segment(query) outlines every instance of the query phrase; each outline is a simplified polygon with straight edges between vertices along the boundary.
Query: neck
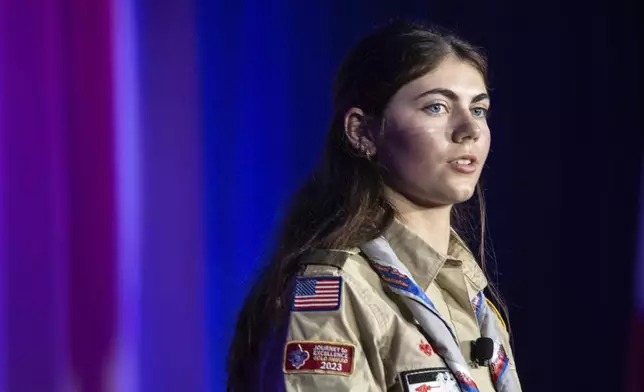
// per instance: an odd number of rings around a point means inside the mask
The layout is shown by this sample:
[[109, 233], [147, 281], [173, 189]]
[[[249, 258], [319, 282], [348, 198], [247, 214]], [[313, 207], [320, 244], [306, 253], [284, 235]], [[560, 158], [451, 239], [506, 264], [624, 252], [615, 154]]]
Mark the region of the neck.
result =
[[449, 245], [450, 235], [450, 221], [451, 205], [430, 207], [423, 207], [414, 203], [401, 194], [389, 188], [387, 190], [387, 197], [399, 213], [403, 223], [430, 246], [437, 251], [443, 254], [447, 254]]

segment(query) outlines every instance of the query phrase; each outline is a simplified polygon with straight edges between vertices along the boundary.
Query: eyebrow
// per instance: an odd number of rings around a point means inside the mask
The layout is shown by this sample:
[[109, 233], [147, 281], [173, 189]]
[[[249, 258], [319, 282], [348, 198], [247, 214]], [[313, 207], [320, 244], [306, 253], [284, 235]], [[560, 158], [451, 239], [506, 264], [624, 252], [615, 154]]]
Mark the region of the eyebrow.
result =
[[[427, 95], [436, 94], [442, 95], [449, 99], [453, 101], [460, 101], [459, 96], [453, 91], [449, 89], [441, 88], [436, 88], [424, 92], [416, 97], [416, 101], [417, 100]], [[481, 93], [472, 98], [471, 103], [479, 102], [486, 99], [491, 99], [487, 93]]]

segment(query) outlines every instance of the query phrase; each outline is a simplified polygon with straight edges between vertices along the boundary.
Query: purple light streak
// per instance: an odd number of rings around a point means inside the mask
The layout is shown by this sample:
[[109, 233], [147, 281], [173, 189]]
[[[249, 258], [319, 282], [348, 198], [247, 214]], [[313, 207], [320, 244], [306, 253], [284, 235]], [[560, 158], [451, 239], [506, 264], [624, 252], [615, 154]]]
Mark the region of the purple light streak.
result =
[[636, 250], [635, 281], [634, 285], [635, 297], [635, 302], [634, 304], [636, 315], [640, 317], [644, 317], [644, 161], [643, 161], [640, 184], [640, 198], [639, 207], [640, 211], [639, 216], [639, 228], [636, 240], [637, 252]]
[[117, 353], [114, 380], [116, 391], [139, 391], [139, 386], [139, 341], [140, 329], [139, 316], [140, 312], [141, 216], [140, 204], [141, 194], [139, 92], [137, 46], [138, 41], [135, 16], [135, 3], [128, 0], [114, 0], [112, 20], [115, 106], [115, 133], [116, 193], [118, 220], [118, 271], [117, 275], [118, 301]]
[[3, 67], [5, 58], [3, 41], [2, 37], [7, 36], [1, 28], [7, 24], [3, 21], [5, 13], [4, 1], [0, 1], [0, 392], [6, 391], [7, 387], [6, 374], [7, 364], [7, 360], [6, 356], [7, 348], [5, 341], [6, 331], [5, 329], [6, 317], [5, 303], [6, 299], [5, 266], [6, 262], [5, 257], [5, 217], [4, 208], [5, 204], [4, 197], [5, 188], [4, 161], [4, 133], [5, 131], [3, 113], [4, 109], [4, 86], [3, 82], [4, 72]]

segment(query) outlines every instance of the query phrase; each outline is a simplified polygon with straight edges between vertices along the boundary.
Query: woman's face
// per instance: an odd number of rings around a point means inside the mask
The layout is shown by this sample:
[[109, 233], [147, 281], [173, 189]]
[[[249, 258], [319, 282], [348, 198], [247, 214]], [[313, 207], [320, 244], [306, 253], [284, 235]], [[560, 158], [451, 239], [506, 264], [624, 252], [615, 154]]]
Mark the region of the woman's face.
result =
[[391, 99], [384, 111], [385, 126], [384, 133], [376, 142], [376, 148], [380, 161], [387, 170], [387, 183], [395, 190], [414, 203], [423, 206], [433, 206], [450, 205], [465, 201], [472, 196], [488, 154], [490, 143], [490, 133], [486, 118], [490, 103], [484, 79], [477, 69], [468, 63], [453, 57], [448, 57], [433, 71], [403, 86]]

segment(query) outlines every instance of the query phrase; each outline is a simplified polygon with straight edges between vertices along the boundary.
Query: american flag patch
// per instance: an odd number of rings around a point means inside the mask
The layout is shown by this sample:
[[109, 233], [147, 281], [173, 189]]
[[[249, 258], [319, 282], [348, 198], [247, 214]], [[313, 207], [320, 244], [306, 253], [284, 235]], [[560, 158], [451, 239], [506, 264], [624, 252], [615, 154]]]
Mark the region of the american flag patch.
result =
[[342, 277], [296, 277], [291, 310], [296, 311], [326, 311], [337, 310], [340, 306]]

